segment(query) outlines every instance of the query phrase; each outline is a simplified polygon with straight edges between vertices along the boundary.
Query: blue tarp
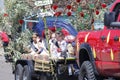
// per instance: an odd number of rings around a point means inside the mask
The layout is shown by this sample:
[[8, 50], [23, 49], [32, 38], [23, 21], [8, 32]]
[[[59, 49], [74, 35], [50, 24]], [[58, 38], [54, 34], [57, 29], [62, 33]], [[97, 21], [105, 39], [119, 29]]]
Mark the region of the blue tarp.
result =
[[[68, 32], [69, 31], [70, 34], [76, 36], [77, 34], [77, 32], [72, 25], [68, 22], [67, 23], [68, 19], [62, 17], [58, 18], [57, 17], [57, 21], [55, 17], [46, 17], [46, 18], [47, 27], [51, 28], [49, 27], [54, 27], [54, 25], [57, 27], [65, 28]], [[39, 22], [40, 23], [35, 24], [37, 25], [33, 27], [33, 30], [39, 34], [41, 37], [42, 33], [43, 29], [44, 31], [44, 23], [42, 19], [40, 17]]]

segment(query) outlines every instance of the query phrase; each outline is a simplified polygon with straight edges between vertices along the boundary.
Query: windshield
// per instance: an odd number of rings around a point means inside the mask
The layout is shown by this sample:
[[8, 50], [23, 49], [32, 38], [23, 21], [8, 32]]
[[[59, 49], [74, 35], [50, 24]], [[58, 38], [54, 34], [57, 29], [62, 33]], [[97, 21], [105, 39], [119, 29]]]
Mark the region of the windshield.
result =
[[103, 21], [97, 20], [99, 21], [95, 21], [94, 24], [94, 29], [96, 30], [100, 30], [104, 28], [104, 24]]

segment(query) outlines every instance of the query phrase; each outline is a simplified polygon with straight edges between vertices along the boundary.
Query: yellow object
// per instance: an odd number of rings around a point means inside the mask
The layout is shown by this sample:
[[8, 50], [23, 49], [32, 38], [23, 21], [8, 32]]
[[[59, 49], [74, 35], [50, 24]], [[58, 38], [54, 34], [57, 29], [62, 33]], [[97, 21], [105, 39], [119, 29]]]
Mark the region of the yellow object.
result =
[[107, 43], [109, 43], [110, 39], [110, 33], [109, 31], [107, 38]]
[[69, 43], [67, 46], [68, 52], [70, 54], [74, 54], [74, 49], [72, 45], [72, 44]]
[[78, 53], [79, 49], [79, 42], [77, 37], [76, 46], [77, 44], [77, 49], [76, 49]]
[[111, 48], [111, 53], [110, 54], [112, 62], [114, 60], [114, 56], [113, 51]]
[[96, 52], [94, 46], [93, 48], [93, 55], [95, 59], [96, 57]]
[[85, 42], [87, 42], [88, 38], [88, 37], [90, 33], [88, 33], [85, 37]]

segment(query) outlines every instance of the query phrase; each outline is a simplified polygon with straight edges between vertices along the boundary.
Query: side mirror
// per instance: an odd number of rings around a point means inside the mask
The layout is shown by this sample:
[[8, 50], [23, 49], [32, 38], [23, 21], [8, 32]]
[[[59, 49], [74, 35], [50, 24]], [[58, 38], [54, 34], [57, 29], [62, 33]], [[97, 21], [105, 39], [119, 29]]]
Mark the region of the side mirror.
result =
[[113, 22], [110, 24], [111, 25], [109, 26], [114, 28], [115, 27], [120, 28], [120, 22]]
[[110, 27], [110, 24], [113, 22], [115, 22], [115, 12], [106, 12], [104, 15], [104, 24], [106, 27]]

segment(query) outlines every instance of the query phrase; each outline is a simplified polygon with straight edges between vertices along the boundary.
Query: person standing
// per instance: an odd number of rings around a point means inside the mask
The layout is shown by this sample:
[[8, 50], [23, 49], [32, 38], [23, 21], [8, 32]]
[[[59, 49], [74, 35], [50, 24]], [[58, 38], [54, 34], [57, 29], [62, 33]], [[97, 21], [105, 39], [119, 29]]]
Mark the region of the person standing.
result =
[[1, 44], [0, 42], [0, 47], [3, 47], [4, 51], [4, 56], [6, 60], [6, 62], [9, 61], [9, 57], [10, 58], [8, 54], [6, 53], [7, 51], [7, 47], [9, 43], [9, 38], [6, 32], [2, 31], [0, 31], [0, 38]]
[[9, 42], [9, 38], [6, 32], [4, 32], [0, 31], [0, 37], [2, 42], [1, 47], [5, 47], [4, 48], [8, 46]]

